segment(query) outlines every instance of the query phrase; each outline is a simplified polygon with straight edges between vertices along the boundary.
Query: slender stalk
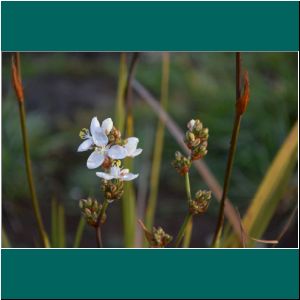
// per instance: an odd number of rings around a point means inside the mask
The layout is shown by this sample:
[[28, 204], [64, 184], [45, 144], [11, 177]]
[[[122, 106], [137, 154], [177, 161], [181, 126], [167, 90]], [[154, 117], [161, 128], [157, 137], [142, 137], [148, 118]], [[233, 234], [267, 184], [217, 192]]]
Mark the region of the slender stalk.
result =
[[[212, 245], [218, 248], [224, 222], [224, 218], [225, 202], [227, 195], [229, 187], [231, 176], [234, 159], [240, 127], [240, 124], [242, 115], [236, 109], [236, 113], [233, 128], [231, 139], [229, 152], [228, 156], [224, 182], [222, 195], [219, 212], [218, 221]], [[236, 101], [239, 101], [241, 94], [241, 57], [240, 53], [236, 53]]]
[[185, 187], [187, 196], [188, 204], [192, 199], [191, 194], [190, 181], [189, 177], [189, 173], [188, 171], [185, 175]]
[[[177, 247], [179, 246], [181, 241], [184, 236], [185, 238], [183, 243], [183, 247], [188, 248], [190, 243], [192, 232], [193, 224], [192, 220], [193, 216], [194, 215], [189, 212], [185, 218], [185, 219], [176, 238], [174, 246]], [[189, 206], [189, 202], [192, 200], [191, 192], [189, 175], [188, 171], [185, 175], [185, 186], [187, 197], [187, 201]]]
[[30, 155], [30, 148], [26, 124], [26, 114], [24, 100], [23, 88], [22, 83], [21, 72], [20, 53], [17, 52], [12, 55], [12, 79], [13, 85], [15, 90], [19, 105], [20, 120], [21, 128], [23, 143], [23, 147], [25, 159], [26, 172], [30, 191], [31, 195], [31, 199], [35, 217], [37, 221], [39, 233], [44, 246], [45, 247], [50, 247], [49, 239], [45, 230], [41, 214], [38, 200], [34, 183]]
[[[135, 237], [135, 223], [136, 217], [135, 198], [134, 187], [132, 182], [128, 182], [124, 188], [124, 194], [122, 204], [123, 215], [124, 231], [124, 241], [125, 247], [134, 247]], [[135, 70], [139, 56], [139, 53], [133, 53], [132, 59], [129, 67], [125, 89], [124, 93], [124, 97], [126, 108], [126, 133], [125, 133], [127, 137], [134, 135], [134, 131], [132, 111], [132, 105], [133, 107], [132, 98], [132, 90], [131, 86], [134, 75]], [[132, 161], [125, 160], [125, 168], [132, 169]]]
[[104, 217], [104, 216], [109, 204], [109, 202], [105, 199], [99, 215], [99, 217], [98, 226], [95, 227], [96, 235], [97, 246], [100, 248], [103, 248], [102, 236], [101, 231], [101, 227], [102, 221]]
[[57, 229], [58, 224], [57, 219], [58, 219], [58, 215], [57, 202], [55, 198], [52, 198], [51, 205], [51, 246], [55, 248], [58, 246], [58, 227]]
[[189, 248], [191, 240], [192, 234], [193, 224], [193, 220], [191, 219], [188, 223], [186, 229], [186, 230], [183, 241], [182, 248]]
[[99, 248], [103, 248], [102, 236], [101, 233], [101, 227], [99, 224], [96, 228], [95, 226], [96, 240], [98, 249]]
[[[189, 247], [192, 234], [193, 223], [193, 219], [191, 218], [188, 223], [185, 231], [183, 245], [184, 248], [188, 248]], [[190, 184], [189, 174], [188, 171], [185, 175], [185, 186], [187, 197], [188, 203], [192, 200]]]
[[116, 126], [120, 131], [123, 135], [124, 132], [125, 120], [125, 109], [124, 105], [125, 99], [124, 101], [127, 77], [126, 53], [121, 53], [120, 56], [119, 76], [118, 83], [117, 100], [115, 113], [116, 125]]
[[32, 204], [33, 206], [35, 217], [37, 221], [39, 231], [44, 247], [48, 248], [50, 245], [48, 237], [44, 227], [40, 210], [39, 202], [38, 200], [34, 183], [32, 169], [30, 155], [30, 149], [27, 131], [26, 124], [26, 114], [25, 109], [24, 102], [19, 102], [19, 107], [21, 127], [23, 142], [24, 153], [25, 157], [26, 171], [29, 187], [31, 195]]
[[[145, 219], [145, 224], [148, 229], [153, 227], [154, 218], [157, 202], [157, 197], [159, 184], [161, 160], [162, 156], [164, 142], [164, 138], [165, 126], [163, 121], [159, 120], [158, 122], [155, 141], [154, 145], [152, 165], [150, 179], [150, 189], [147, 209]], [[161, 97], [160, 102], [163, 109], [167, 110], [168, 97], [169, 75], [169, 70], [170, 60], [169, 53], [163, 53], [162, 73], [161, 90]]]
[[178, 248], [187, 228], [188, 224], [192, 218], [192, 214], [188, 213], [184, 220], [184, 221], [180, 229], [175, 241], [174, 246], [176, 248]]
[[86, 222], [85, 221], [84, 217], [82, 215], [78, 224], [75, 236], [74, 245], [73, 243], [73, 248], [79, 248], [82, 237]]

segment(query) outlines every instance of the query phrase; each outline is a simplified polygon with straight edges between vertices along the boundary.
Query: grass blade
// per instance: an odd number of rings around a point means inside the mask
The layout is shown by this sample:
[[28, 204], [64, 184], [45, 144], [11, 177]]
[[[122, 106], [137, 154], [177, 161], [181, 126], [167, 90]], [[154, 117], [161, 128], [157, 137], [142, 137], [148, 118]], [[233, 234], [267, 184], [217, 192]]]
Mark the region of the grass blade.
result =
[[58, 218], [57, 222], [58, 242], [58, 247], [61, 248], [65, 248], [66, 244], [65, 239], [65, 230], [66, 232], [65, 225], [65, 212], [64, 208], [62, 204], [59, 204], [58, 207]]
[[[145, 219], [145, 224], [147, 228], [152, 228], [153, 226], [155, 212], [157, 201], [158, 188], [159, 184], [161, 160], [162, 156], [164, 141], [165, 124], [160, 120], [158, 120], [156, 135], [154, 145], [152, 165], [150, 179], [150, 187], [148, 203]], [[163, 109], [167, 111], [168, 98], [169, 82], [169, 78], [170, 60], [169, 53], [163, 53], [162, 68], [161, 94], [160, 104]]]
[[[268, 225], [285, 190], [294, 167], [297, 160], [298, 134], [298, 122], [296, 122], [288, 136], [278, 152], [267, 172], [252, 201], [243, 219], [243, 223], [248, 235], [259, 239], [263, 234], [267, 228]], [[239, 247], [240, 245], [235, 234], [232, 234], [226, 241], [224, 244], [225, 247]], [[248, 246], [253, 246], [256, 241], [251, 241]]]
[[57, 224], [58, 215], [57, 217], [58, 211], [57, 206], [57, 202], [55, 198], [52, 198], [51, 205], [51, 246], [54, 248], [58, 247], [58, 231], [57, 227], [58, 223]]
[[81, 217], [78, 224], [76, 232], [74, 241], [73, 248], [78, 248], [80, 247], [80, 243], [82, 238], [83, 232], [85, 228], [86, 223], [84, 218], [82, 215]]
[[[135, 205], [136, 199], [133, 182], [131, 180], [124, 185], [124, 195], [122, 201], [123, 220], [124, 228], [124, 246], [128, 248], [133, 248], [135, 243], [136, 221], [136, 209]], [[125, 136], [130, 137], [134, 136], [134, 124], [132, 112], [132, 95], [131, 86], [133, 78], [139, 55], [138, 53], [133, 53], [132, 59], [129, 67], [124, 93], [124, 102], [126, 106], [126, 127]], [[124, 160], [124, 167], [132, 171], [132, 159], [129, 158]]]
[[1, 247], [4, 248], [11, 248], [11, 244], [6, 233], [5, 229], [2, 226], [2, 233], [1, 237], [2, 241]]
[[125, 119], [125, 106], [124, 108], [125, 103], [124, 98], [126, 86], [127, 71], [126, 58], [126, 53], [121, 53], [120, 58], [119, 74], [118, 85], [117, 98], [115, 115], [115, 119], [116, 127], [120, 130], [122, 134], [124, 133]]

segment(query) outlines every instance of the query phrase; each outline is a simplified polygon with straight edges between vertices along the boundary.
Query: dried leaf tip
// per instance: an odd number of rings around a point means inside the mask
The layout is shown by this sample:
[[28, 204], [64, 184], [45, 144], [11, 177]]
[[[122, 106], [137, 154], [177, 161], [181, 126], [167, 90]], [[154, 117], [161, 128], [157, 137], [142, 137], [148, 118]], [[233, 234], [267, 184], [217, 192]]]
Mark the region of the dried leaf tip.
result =
[[20, 103], [24, 102], [24, 96], [22, 83], [19, 74], [19, 72], [17, 64], [15, 57], [15, 55], [13, 55], [12, 58], [12, 80], [13, 86], [15, 90], [17, 98]]
[[236, 109], [238, 114], [241, 115], [246, 111], [250, 97], [250, 93], [249, 78], [248, 73], [246, 70], [243, 77], [244, 82], [244, 86], [243, 93], [240, 98], [237, 102], [236, 105]]

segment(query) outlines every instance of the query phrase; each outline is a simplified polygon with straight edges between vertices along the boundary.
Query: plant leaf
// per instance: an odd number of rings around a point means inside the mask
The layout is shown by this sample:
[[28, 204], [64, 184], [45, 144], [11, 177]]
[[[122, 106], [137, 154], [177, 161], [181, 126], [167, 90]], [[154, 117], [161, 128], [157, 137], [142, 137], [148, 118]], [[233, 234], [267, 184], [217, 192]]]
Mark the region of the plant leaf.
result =
[[[264, 233], [268, 225], [285, 190], [291, 175], [297, 159], [298, 133], [298, 122], [296, 122], [288, 136], [279, 150], [276, 156], [268, 170], [251, 203], [243, 219], [243, 224], [245, 229], [249, 236], [254, 237], [258, 240]], [[236, 234], [232, 233], [222, 246], [227, 247], [239, 247], [240, 244], [237, 238]], [[249, 244], [250, 247], [254, 245], [255, 241], [252, 240]]]

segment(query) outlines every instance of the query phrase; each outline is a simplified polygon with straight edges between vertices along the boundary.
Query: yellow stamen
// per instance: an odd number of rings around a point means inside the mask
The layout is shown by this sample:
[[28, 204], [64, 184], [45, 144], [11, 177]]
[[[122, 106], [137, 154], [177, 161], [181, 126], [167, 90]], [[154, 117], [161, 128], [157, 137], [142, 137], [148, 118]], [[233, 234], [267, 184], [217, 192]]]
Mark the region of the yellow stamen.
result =
[[82, 139], [85, 139], [88, 134], [89, 136], [89, 130], [87, 128], [83, 128], [79, 133], [79, 137]]
[[115, 166], [120, 167], [121, 165], [121, 161], [119, 160], [115, 160], [112, 162], [112, 166]]

